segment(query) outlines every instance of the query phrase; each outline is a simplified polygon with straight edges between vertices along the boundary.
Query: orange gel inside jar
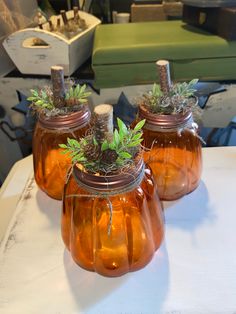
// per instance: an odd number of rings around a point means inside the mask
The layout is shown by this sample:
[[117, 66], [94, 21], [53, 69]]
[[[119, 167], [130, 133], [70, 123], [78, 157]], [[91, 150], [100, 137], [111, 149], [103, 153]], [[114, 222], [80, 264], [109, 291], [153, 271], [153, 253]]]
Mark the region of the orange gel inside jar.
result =
[[144, 160], [151, 168], [157, 184], [159, 197], [163, 200], [175, 200], [193, 191], [198, 185], [201, 177], [202, 165], [202, 152], [201, 143], [194, 128], [196, 124], [193, 124], [192, 113], [189, 111], [183, 114], [163, 115], [159, 115], [151, 113], [143, 106], [140, 106], [139, 111], [139, 117], [147, 120], [143, 129], [144, 146], [149, 149], [144, 154]]
[[138, 164], [136, 169], [131, 171], [130, 174], [125, 173], [108, 176], [97, 176], [85, 173], [76, 168], [65, 187], [64, 192], [62, 218], [61, 229], [62, 233], [62, 237], [67, 248], [71, 253], [74, 260], [78, 265], [87, 270], [94, 271], [104, 276], [113, 277], [120, 276], [128, 272], [137, 270], [148, 264], [161, 244], [164, 234], [163, 211], [158, 197], [156, 185], [153, 179], [150, 168], [144, 168], [143, 162]]
[[66, 180], [67, 171], [71, 165], [71, 160], [70, 156], [66, 154], [62, 154], [63, 149], [59, 148], [59, 144], [66, 143], [68, 138], [79, 138], [84, 136], [89, 127], [89, 123], [91, 114], [89, 108], [85, 107], [83, 110], [65, 115], [53, 117], [40, 116], [36, 125], [33, 138], [33, 152], [34, 174], [36, 182], [41, 189], [42, 190], [51, 197], [58, 200], [62, 199], [63, 188]]

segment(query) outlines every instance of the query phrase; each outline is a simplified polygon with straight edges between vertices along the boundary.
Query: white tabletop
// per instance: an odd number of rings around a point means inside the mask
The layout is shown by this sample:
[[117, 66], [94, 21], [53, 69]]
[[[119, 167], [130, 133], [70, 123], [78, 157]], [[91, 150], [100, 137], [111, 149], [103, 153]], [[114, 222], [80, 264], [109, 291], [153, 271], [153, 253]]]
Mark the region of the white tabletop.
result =
[[[0, 194], [0, 219], [5, 216], [8, 210], [7, 201], [15, 196], [15, 208], [8, 223], [0, 248], [0, 313], [7, 314], [68, 314], [72, 313], [105, 314], [205, 314], [232, 314], [236, 313], [236, 208], [235, 204], [236, 188], [236, 147], [203, 148], [204, 166], [201, 183], [197, 190], [178, 201], [165, 204], [166, 232], [165, 241], [150, 264], [143, 269], [117, 278], [108, 278], [83, 270], [74, 263], [64, 247], [60, 235], [60, 211], [61, 203], [51, 199], [38, 189], [33, 179], [31, 157], [19, 162], [14, 168]], [[16, 196], [20, 198], [16, 204]]]

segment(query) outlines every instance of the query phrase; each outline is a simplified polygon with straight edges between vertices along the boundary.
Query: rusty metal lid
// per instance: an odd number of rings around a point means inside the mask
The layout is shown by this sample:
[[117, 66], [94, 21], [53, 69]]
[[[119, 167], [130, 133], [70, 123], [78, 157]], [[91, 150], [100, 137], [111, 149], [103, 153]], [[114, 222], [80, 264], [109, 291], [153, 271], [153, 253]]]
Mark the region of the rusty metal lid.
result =
[[172, 114], [165, 114], [167, 115], [160, 114], [156, 114], [149, 111], [144, 105], [140, 105], [139, 108], [139, 117], [142, 119], [146, 119], [146, 123], [150, 125], [157, 126], [161, 128], [165, 128], [167, 129], [172, 128], [176, 128], [185, 124], [188, 120], [192, 118], [192, 112], [188, 111], [184, 113]]
[[112, 175], [97, 175], [85, 172], [81, 170], [77, 167], [74, 167], [73, 173], [76, 180], [82, 187], [96, 190], [102, 193], [102, 192], [118, 190], [124, 190], [129, 189], [130, 185], [136, 185], [135, 183], [139, 184], [143, 178], [144, 172], [144, 163], [142, 157], [134, 167], [130, 167], [127, 171], [120, 173]]
[[40, 114], [38, 118], [39, 122], [43, 127], [51, 129], [61, 129], [69, 127], [71, 128], [78, 127], [82, 127], [87, 124], [90, 120], [91, 116], [91, 112], [88, 106], [83, 106], [81, 110], [63, 115], [48, 117], [44, 115]]

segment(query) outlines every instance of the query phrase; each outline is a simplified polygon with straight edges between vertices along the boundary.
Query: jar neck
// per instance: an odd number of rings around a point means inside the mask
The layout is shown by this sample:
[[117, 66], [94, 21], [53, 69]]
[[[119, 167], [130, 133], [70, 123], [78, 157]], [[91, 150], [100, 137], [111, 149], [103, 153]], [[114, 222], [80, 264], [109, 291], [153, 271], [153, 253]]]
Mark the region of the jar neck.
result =
[[125, 171], [118, 174], [110, 175], [98, 176], [82, 171], [75, 166], [73, 170], [73, 175], [78, 185], [87, 191], [93, 194], [104, 197], [108, 197], [108, 196], [121, 194], [129, 192], [139, 186], [143, 179], [144, 175], [145, 166], [143, 161], [141, 158], [138, 163], [129, 169]]
[[139, 108], [139, 116], [141, 119], [145, 119], [146, 121], [144, 128], [146, 129], [153, 130], [159, 130], [170, 131], [185, 128], [192, 125], [193, 121], [192, 112], [188, 111], [184, 113], [172, 114], [166, 115], [151, 113], [145, 106], [141, 105]]
[[91, 116], [91, 114], [90, 110], [88, 106], [83, 106], [80, 111], [73, 112], [63, 115], [48, 117], [44, 115], [39, 115], [38, 120], [42, 127], [50, 129], [62, 129], [79, 127], [81, 128], [85, 126], [90, 120]]

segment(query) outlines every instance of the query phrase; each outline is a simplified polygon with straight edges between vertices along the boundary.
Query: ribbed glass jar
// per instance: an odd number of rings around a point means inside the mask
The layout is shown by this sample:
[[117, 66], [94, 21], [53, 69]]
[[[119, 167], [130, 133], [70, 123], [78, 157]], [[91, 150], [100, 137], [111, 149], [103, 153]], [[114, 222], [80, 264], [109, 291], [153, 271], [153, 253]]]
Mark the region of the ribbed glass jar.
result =
[[61, 228], [62, 232], [62, 237], [67, 248], [70, 252], [75, 262], [86, 270], [94, 271], [104, 276], [113, 277], [120, 276], [128, 272], [137, 270], [143, 267], [150, 262], [155, 252], [161, 244], [164, 234], [163, 212], [159, 199], [156, 186], [150, 168], [144, 168], [143, 161], [138, 164], [136, 168], [131, 170], [127, 173], [113, 175], [97, 176], [82, 172], [79, 168], [74, 168], [73, 174], [65, 186], [64, 192]]
[[33, 142], [33, 152], [34, 174], [36, 182], [40, 188], [52, 198], [60, 200], [62, 199], [63, 188], [66, 180], [66, 175], [68, 170], [71, 165], [71, 159], [68, 155], [62, 154], [62, 150], [59, 146], [59, 144], [66, 143], [68, 138], [79, 138], [85, 135], [90, 126], [90, 121], [91, 113], [88, 107], [86, 105], [82, 110], [65, 115], [50, 117], [50, 118], [43, 115], [40, 115], [34, 131]]
[[198, 185], [200, 180], [202, 168], [202, 151], [201, 142], [197, 133], [197, 125], [193, 121], [192, 112], [190, 111], [183, 114], [161, 115], [150, 113], [142, 104], [139, 108], [139, 119], [147, 119], [143, 129], [144, 146], [149, 149], [144, 154], [144, 160], [151, 168], [158, 187], [158, 193], [161, 200], [175, 200], [194, 190]]

